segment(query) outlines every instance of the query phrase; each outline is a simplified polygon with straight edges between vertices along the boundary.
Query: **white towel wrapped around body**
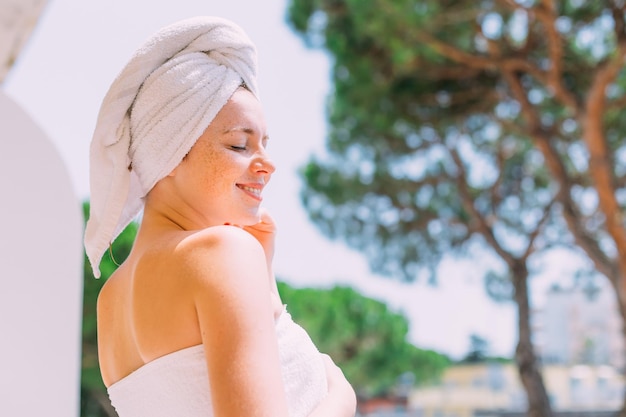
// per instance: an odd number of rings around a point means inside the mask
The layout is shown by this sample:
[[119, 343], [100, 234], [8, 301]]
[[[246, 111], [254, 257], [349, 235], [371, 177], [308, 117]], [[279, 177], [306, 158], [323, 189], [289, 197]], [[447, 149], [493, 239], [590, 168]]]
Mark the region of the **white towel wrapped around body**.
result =
[[[120, 417], [133, 417], [137, 416], [164, 417], [180, 416], [189, 417], [214, 417], [210, 392], [210, 383], [203, 345], [198, 345], [169, 354], [148, 363], [108, 388], [109, 396]], [[292, 320], [288, 312], [284, 310], [276, 322], [276, 330], [280, 359], [281, 371], [285, 387], [289, 417], [307, 417], [326, 396], [328, 389], [324, 363], [321, 355], [305, 331]]]
[[244, 84], [258, 99], [256, 49], [242, 29], [228, 20], [214, 17], [196, 17], [167, 26], [155, 34], [137, 51], [112, 84], [102, 103], [90, 149], [90, 214], [85, 233], [86, 252], [96, 277], [100, 277], [99, 264], [108, 246], [142, 209], [144, 197], [157, 181], [169, 174], [179, 163], [220, 110], [240, 85]]

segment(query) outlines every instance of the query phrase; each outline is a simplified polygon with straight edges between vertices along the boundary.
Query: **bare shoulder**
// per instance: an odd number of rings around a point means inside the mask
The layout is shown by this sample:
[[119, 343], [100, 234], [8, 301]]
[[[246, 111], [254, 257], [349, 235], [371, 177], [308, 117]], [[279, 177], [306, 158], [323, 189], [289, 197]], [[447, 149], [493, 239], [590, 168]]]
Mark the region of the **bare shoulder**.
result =
[[187, 281], [196, 291], [198, 286], [225, 287], [236, 287], [259, 279], [268, 282], [267, 267], [263, 250], [259, 242], [249, 233], [239, 228], [232, 226], [216, 226], [191, 234], [180, 241], [172, 255], [174, 263], [181, 269], [180, 273], [184, 275]]
[[227, 253], [234, 249], [249, 255], [262, 255], [262, 248], [259, 242], [249, 233], [240, 228], [233, 226], [215, 226], [190, 234], [180, 241], [176, 248], [175, 255], [181, 256], [183, 261], [188, 261], [192, 260], [194, 256], [199, 255]]

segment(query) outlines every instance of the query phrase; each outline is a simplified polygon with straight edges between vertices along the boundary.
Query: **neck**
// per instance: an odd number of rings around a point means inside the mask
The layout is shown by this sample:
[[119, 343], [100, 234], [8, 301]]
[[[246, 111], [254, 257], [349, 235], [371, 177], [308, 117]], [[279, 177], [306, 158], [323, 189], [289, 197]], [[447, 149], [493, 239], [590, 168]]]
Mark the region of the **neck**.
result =
[[142, 229], [160, 233], [170, 231], [187, 231], [200, 230], [217, 224], [210, 219], [203, 213], [193, 208], [177, 195], [173, 190], [165, 189], [158, 184], [146, 195], [144, 211], [142, 219]]

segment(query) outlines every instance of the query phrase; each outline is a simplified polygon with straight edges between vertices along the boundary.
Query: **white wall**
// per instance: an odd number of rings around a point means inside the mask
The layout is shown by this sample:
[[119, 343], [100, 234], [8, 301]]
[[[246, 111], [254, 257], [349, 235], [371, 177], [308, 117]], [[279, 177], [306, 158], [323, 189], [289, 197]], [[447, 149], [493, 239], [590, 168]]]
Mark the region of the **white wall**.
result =
[[3, 416], [24, 416], [69, 417], [78, 416], [80, 364], [80, 333], [82, 305], [82, 214], [65, 167], [52, 143], [23, 110], [0, 90], [0, 411]]

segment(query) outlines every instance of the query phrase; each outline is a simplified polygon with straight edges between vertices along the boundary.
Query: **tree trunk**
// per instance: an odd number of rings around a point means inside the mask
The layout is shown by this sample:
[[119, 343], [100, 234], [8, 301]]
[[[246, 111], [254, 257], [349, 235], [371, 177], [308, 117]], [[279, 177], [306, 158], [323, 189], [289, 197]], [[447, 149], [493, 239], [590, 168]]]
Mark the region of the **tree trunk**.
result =
[[531, 339], [530, 314], [528, 287], [528, 271], [525, 264], [520, 262], [512, 268], [512, 278], [515, 290], [514, 299], [518, 308], [518, 329], [519, 337], [515, 355], [516, 362], [521, 382], [526, 392], [528, 401], [528, 406], [527, 415], [530, 417], [552, 417], [552, 412], [549, 400], [542, 376], [538, 367], [537, 360]]

